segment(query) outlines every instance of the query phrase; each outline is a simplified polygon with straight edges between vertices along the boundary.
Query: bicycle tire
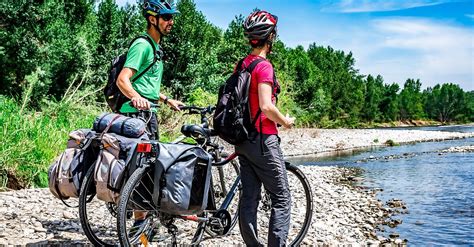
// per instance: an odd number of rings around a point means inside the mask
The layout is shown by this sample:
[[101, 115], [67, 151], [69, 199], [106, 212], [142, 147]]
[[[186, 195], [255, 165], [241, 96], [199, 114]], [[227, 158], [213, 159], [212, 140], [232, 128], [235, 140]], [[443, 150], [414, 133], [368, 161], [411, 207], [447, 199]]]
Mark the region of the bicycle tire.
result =
[[[94, 246], [102, 246], [109, 247], [118, 245], [117, 240], [117, 235], [115, 230], [115, 237], [113, 232], [116, 228], [114, 224], [110, 224], [107, 226], [99, 226], [95, 222], [91, 224], [91, 219], [94, 217], [88, 214], [88, 212], [98, 213], [102, 212], [111, 216], [111, 219], [115, 218], [110, 210], [112, 210], [112, 207], [106, 203], [95, 198], [95, 194], [94, 173], [95, 167], [93, 164], [87, 171], [84, 177], [80, 192], [79, 199], [79, 212], [80, 222], [85, 235]], [[98, 228], [108, 229], [102, 234], [97, 234], [99, 233], [92, 228], [100, 229]], [[104, 205], [104, 207], [94, 208], [94, 210], [88, 210], [88, 205], [97, 207], [99, 205]], [[115, 220], [111, 220], [110, 222], [115, 222]], [[109, 230], [112, 234], [108, 234]], [[94, 227], [91, 225], [94, 224]]]
[[[291, 206], [291, 217], [288, 238], [287, 237], [288, 246], [298, 246], [301, 244], [309, 229], [313, 213], [313, 202], [312, 193], [309, 182], [303, 172], [297, 167], [288, 163], [287, 162], [286, 167], [292, 203]], [[263, 195], [259, 212], [259, 224], [258, 222], [259, 236], [265, 237], [265, 245], [267, 244], [266, 240], [268, 233], [268, 226], [271, 210], [271, 203], [269, 199], [265, 199], [265, 195]], [[301, 194], [294, 193], [297, 191], [300, 193], [303, 191], [304, 198], [301, 198]], [[303, 210], [305, 211], [304, 213], [300, 212]], [[261, 193], [265, 194], [266, 192]]]
[[[137, 209], [129, 209], [128, 206], [132, 199], [132, 194], [138, 183], [141, 183], [142, 179], [147, 173], [151, 171], [151, 167], [147, 166], [143, 166], [136, 169], [129, 178], [122, 190], [118, 206], [117, 226], [120, 245], [125, 247], [132, 246], [137, 243], [132, 243], [140, 238], [132, 239], [128, 235], [127, 224], [127, 220], [130, 216], [129, 210], [133, 212]], [[149, 199], [151, 202], [151, 194]], [[147, 241], [149, 240], [147, 237]]]
[[312, 191], [308, 180], [302, 171], [297, 167], [288, 163], [287, 163], [286, 167], [287, 171], [292, 172], [299, 180], [302, 184], [304, 189], [304, 193], [306, 198], [306, 211], [303, 224], [299, 232], [295, 238], [290, 242], [289, 246], [299, 246], [303, 240], [307, 233], [309, 229], [313, 213], [313, 200]]

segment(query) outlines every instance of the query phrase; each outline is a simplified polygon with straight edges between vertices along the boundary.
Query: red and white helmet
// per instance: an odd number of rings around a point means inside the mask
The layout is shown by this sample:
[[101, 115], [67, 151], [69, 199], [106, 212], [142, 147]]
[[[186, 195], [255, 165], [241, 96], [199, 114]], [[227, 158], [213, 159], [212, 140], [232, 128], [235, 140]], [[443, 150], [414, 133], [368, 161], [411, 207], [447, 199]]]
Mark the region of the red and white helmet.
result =
[[267, 39], [270, 34], [275, 30], [276, 32], [276, 26], [278, 21], [278, 17], [269, 13], [265, 11], [257, 11], [250, 14], [246, 19], [243, 24], [244, 32], [245, 36], [250, 40], [263, 40]]

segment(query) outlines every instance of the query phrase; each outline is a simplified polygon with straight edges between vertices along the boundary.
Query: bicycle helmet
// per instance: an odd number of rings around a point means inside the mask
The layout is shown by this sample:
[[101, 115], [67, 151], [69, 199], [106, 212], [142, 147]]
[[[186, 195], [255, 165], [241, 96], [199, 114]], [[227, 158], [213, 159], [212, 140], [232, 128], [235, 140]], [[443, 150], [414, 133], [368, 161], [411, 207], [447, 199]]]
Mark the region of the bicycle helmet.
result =
[[270, 34], [274, 31], [276, 32], [276, 28], [278, 17], [269, 13], [265, 11], [255, 11], [248, 16], [244, 22], [243, 26], [245, 35], [250, 41], [255, 40], [264, 40], [268, 38]]
[[143, 4], [143, 15], [146, 17], [150, 15], [154, 16], [168, 14], [177, 14], [181, 13], [177, 10], [175, 1], [173, 0], [145, 0]]

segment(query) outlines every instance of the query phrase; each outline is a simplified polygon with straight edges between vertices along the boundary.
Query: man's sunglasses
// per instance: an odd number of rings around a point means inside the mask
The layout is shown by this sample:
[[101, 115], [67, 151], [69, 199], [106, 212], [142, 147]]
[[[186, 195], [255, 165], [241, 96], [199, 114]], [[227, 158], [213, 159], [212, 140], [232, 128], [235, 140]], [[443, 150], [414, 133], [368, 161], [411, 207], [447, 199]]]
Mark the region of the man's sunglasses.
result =
[[169, 21], [173, 19], [173, 15], [171, 14], [163, 14], [159, 16], [165, 21]]

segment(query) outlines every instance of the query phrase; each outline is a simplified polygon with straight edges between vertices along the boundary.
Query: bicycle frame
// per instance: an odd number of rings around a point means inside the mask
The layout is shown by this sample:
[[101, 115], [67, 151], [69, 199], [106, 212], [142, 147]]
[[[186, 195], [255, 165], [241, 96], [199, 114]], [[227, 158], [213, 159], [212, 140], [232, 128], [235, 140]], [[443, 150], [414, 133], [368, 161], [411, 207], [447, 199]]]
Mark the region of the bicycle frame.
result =
[[[237, 191], [241, 183], [240, 176], [239, 174], [228, 192], [225, 192], [226, 196], [221, 206], [216, 210], [215, 200], [214, 198], [213, 187], [211, 186], [209, 193], [209, 202], [212, 204], [207, 207], [213, 209], [204, 211], [211, 212], [217, 212], [221, 210], [226, 210], [229, 206]], [[199, 217], [196, 215], [190, 215], [186, 216], [178, 216], [185, 220], [200, 222], [208, 222], [211, 217]], [[236, 158], [238, 154], [234, 153], [223, 160], [219, 162], [213, 163], [212, 166], [219, 168], [227, 164]], [[222, 182], [224, 177], [222, 170], [219, 170], [219, 175]], [[225, 188], [224, 184], [222, 188]]]

